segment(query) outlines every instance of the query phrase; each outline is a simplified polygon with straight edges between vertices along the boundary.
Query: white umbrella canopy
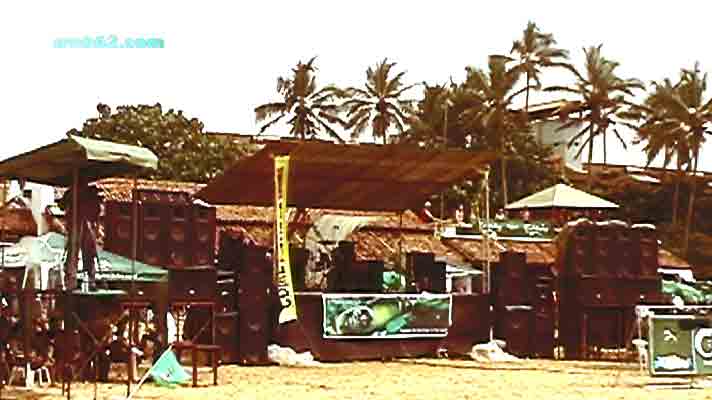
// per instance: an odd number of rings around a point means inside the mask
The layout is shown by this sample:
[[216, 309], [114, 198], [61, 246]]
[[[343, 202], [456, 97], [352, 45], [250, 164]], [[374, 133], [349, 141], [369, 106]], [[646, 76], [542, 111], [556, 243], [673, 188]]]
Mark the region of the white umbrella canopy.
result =
[[607, 200], [564, 184], [558, 184], [533, 194], [508, 205], [504, 208], [511, 210], [541, 208], [574, 208], [597, 209], [615, 209], [620, 207], [618, 205]]

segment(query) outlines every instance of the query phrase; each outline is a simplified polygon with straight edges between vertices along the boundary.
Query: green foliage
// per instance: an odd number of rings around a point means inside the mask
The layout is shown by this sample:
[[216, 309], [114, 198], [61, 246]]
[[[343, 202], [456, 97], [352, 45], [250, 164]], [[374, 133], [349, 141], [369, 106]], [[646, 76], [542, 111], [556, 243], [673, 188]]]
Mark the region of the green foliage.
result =
[[610, 129], [625, 149], [627, 145], [616, 128], [618, 124], [626, 125], [625, 118], [630, 107], [634, 106], [629, 99], [633, 97], [635, 90], [644, 89], [644, 85], [638, 79], [625, 79], [618, 76], [616, 70], [619, 66], [618, 62], [607, 59], [601, 53], [601, 44], [584, 49], [585, 59], [584, 74], [572, 67], [568, 68], [576, 78], [576, 83], [572, 86], [552, 86], [545, 89], [547, 91], [556, 91], [573, 94], [580, 97], [590, 111], [578, 117], [574, 117], [560, 127], [560, 131], [581, 124], [585, 127], [571, 138], [568, 145], [572, 146], [576, 143], [581, 143], [577, 156], [579, 157], [584, 148], [588, 148], [588, 163], [592, 163], [593, 153], [593, 142], [594, 138], [601, 136], [603, 140], [604, 165], [607, 160], [606, 138]]
[[[542, 33], [534, 22], [529, 21], [522, 34], [522, 38], [514, 42], [510, 53], [516, 56], [516, 60], [519, 66], [524, 72], [526, 76], [526, 84], [528, 87], [533, 80], [537, 89], [541, 87], [540, 76], [542, 72], [542, 68], [557, 67], [571, 68], [569, 64], [565, 62], [568, 57], [568, 51], [555, 48], [556, 41], [551, 33]], [[529, 87], [526, 91], [525, 110], [528, 113], [529, 99]]]
[[389, 130], [394, 126], [400, 134], [404, 132], [413, 101], [402, 99], [403, 94], [415, 86], [403, 84], [404, 70], [392, 76], [391, 71], [396, 64], [385, 59], [373, 68], [369, 67], [366, 72], [367, 80], [363, 89], [350, 87], [341, 94], [348, 99], [341, 105], [346, 113], [347, 122], [345, 126], [351, 133], [353, 139], [362, 136], [368, 126], [372, 126], [372, 133], [375, 138], [382, 138], [386, 144]]
[[203, 132], [204, 125], [196, 118], [187, 118], [182, 111], [169, 110], [165, 113], [159, 103], [153, 105], [119, 106], [114, 113], [109, 106], [102, 104], [96, 106], [101, 116], [88, 119], [80, 132], [73, 129], [70, 133], [93, 138], [147, 147], [157, 155], [159, 160], [159, 167], [157, 171], [147, 173], [146, 178], [199, 182], [206, 182], [214, 177], [250, 150], [249, 146], [210, 136]]
[[277, 80], [277, 91], [283, 99], [279, 102], [267, 103], [254, 108], [257, 123], [273, 118], [261, 127], [260, 132], [264, 132], [271, 126], [286, 117], [291, 117], [286, 123], [291, 126], [290, 134], [300, 139], [317, 138], [323, 133], [339, 142], [343, 141], [332, 125], [343, 125], [347, 124], [338, 115], [340, 110], [337, 100], [341, 91], [332, 85], [319, 89], [316, 82], [315, 74], [318, 69], [314, 66], [315, 56], [306, 63], [298, 62], [297, 66], [293, 68], [291, 77], [285, 78], [280, 76]]

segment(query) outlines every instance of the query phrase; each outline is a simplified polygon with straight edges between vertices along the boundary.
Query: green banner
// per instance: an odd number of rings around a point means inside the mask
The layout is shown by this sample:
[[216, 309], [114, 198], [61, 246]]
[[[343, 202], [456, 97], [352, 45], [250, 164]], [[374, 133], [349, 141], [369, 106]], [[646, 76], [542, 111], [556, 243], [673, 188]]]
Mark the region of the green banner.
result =
[[330, 339], [377, 338], [445, 337], [449, 328], [452, 323], [452, 299], [450, 294], [323, 294], [323, 337]]
[[494, 233], [499, 237], [511, 237], [537, 239], [552, 239], [556, 234], [552, 225], [546, 221], [537, 221], [527, 222], [515, 219], [509, 220], [496, 220], [492, 221], [488, 224], [483, 223], [481, 227], [476, 224], [472, 226], [459, 226], [455, 228], [458, 235], [480, 235], [483, 228], [488, 231]]
[[707, 318], [691, 315], [657, 315], [649, 318], [649, 364], [650, 374], [654, 376], [693, 375], [712, 375], [712, 328], [708, 327], [711, 323]]

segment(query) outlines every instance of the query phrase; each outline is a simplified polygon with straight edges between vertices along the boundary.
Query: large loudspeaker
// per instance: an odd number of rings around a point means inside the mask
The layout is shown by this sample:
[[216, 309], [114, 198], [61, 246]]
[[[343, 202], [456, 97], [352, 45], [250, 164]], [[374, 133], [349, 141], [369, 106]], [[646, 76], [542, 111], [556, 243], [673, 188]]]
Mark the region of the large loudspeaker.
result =
[[500, 254], [500, 266], [495, 271], [495, 277], [496, 301], [500, 306], [529, 304], [531, 300], [531, 292], [530, 277], [527, 271], [526, 254], [517, 252], [507, 251]]
[[[189, 204], [174, 204], [166, 205], [167, 210], [164, 214], [167, 216], [166, 239], [165, 244], [167, 248], [167, 267], [182, 268], [191, 265], [202, 265], [200, 264], [194, 264], [191, 259], [191, 245], [193, 241], [190, 234], [191, 221], [190, 220], [190, 208]], [[207, 263], [203, 265], [209, 265], [212, 263]]]
[[355, 253], [355, 243], [348, 241], [340, 241], [337, 248], [333, 250], [332, 256], [333, 264], [332, 268], [327, 277], [327, 283], [328, 291], [337, 292], [350, 291], [354, 285], [351, 278]]
[[166, 242], [166, 231], [168, 227], [166, 223], [169, 219], [168, 214], [169, 210], [166, 206], [155, 203], [143, 204], [139, 209], [139, 255], [140, 260], [147, 264], [159, 266], [164, 266], [168, 264], [168, 259], [169, 249]]
[[533, 310], [534, 314], [534, 322], [532, 351], [537, 357], [546, 358], [554, 358], [554, 322], [555, 320], [553, 308], [536, 308]]
[[593, 248], [592, 248], [595, 232], [595, 226], [589, 220], [583, 220], [572, 229], [567, 247], [565, 274], [571, 276], [592, 275], [596, 274], [592, 260]]
[[504, 319], [502, 322], [502, 329], [501, 334], [506, 343], [506, 351], [511, 354], [522, 357], [526, 357], [532, 355], [532, 343], [533, 313], [530, 306], [513, 306], [504, 308]]
[[614, 277], [618, 276], [616, 245], [615, 229], [610, 222], [609, 223], [597, 224], [596, 231], [593, 242], [593, 253], [592, 260], [594, 267], [594, 276], [607, 277]]
[[238, 312], [229, 312], [227, 313], [220, 313], [215, 316], [216, 326], [216, 344], [221, 347], [221, 364], [230, 364], [237, 363], [239, 359], [238, 345], [239, 341], [238, 332]]
[[132, 204], [121, 202], [111, 201], [105, 203], [105, 221], [104, 225], [105, 237], [104, 241], [106, 250], [123, 256], [128, 258], [132, 258], [133, 243]]
[[593, 308], [588, 310], [587, 315], [587, 332], [588, 336], [586, 340], [587, 345], [605, 348], [618, 348], [625, 345], [623, 335], [623, 308]]
[[192, 240], [192, 247], [193, 264], [198, 265], [213, 265], [215, 261], [216, 220], [216, 209], [213, 207], [208, 207], [197, 204], [192, 204], [191, 214]]
[[305, 248], [292, 246], [290, 249], [290, 265], [292, 276], [292, 280], [295, 291], [306, 291], [306, 270], [309, 257], [309, 251]]
[[240, 278], [238, 293], [238, 311], [239, 315], [238, 332], [239, 341], [238, 348], [238, 363], [245, 365], [261, 365], [268, 364], [267, 347], [271, 339], [272, 323], [272, 309], [273, 297], [271, 292], [272, 282], [272, 260], [266, 256], [270, 250], [266, 247], [246, 246], [243, 252], [243, 260], [240, 264], [239, 274]]
[[[586, 307], [607, 306], [620, 306], [624, 300], [622, 296], [625, 289], [620, 287], [620, 280], [611, 278], [585, 278], [578, 280], [576, 290], [577, 303]], [[562, 302], [567, 300], [562, 298]]]
[[232, 312], [236, 310], [237, 302], [235, 286], [235, 278], [228, 278], [226, 279], [217, 280], [217, 310], [221, 313]]
[[354, 261], [350, 265], [349, 269], [344, 271], [345, 272], [342, 276], [343, 284], [343, 289], [348, 292], [380, 293], [382, 291], [383, 273], [384, 268], [382, 262], [358, 262]]
[[433, 253], [417, 253], [409, 253], [409, 262], [413, 271], [417, 289], [421, 291], [436, 292], [442, 293], [446, 291], [445, 284], [445, 263], [441, 262], [435, 262]]
[[635, 250], [637, 251], [642, 276], [648, 276], [652, 277], [657, 276], [658, 262], [658, 254], [659, 248], [655, 228], [651, 225], [633, 225]]
[[194, 267], [175, 268], [169, 269], [169, 298], [173, 301], [182, 301], [186, 302], [193, 301], [216, 301], [217, 293], [217, 272], [215, 268], [211, 266], [198, 266]]
[[239, 270], [239, 266], [243, 258], [243, 251], [245, 246], [242, 241], [243, 240], [234, 237], [228, 232], [222, 232], [220, 236], [220, 243], [218, 257], [218, 263], [217, 267], [221, 270], [228, 271], [235, 271]]
[[635, 244], [633, 238], [633, 232], [628, 225], [619, 225], [614, 226], [615, 260], [619, 272], [618, 276], [631, 279], [632, 278], [638, 278], [640, 275], [640, 267], [638, 253], [634, 250]]

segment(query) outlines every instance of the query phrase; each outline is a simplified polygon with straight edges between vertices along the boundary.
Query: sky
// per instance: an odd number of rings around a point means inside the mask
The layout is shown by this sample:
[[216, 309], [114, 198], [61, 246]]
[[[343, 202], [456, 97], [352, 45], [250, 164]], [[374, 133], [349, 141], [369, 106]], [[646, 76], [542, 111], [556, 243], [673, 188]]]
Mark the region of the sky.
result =
[[[81, 127], [84, 120], [96, 116], [96, 104], [101, 102], [111, 106], [161, 103], [165, 109], [174, 108], [203, 121], [207, 131], [255, 134], [259, 128], [254, 119], [253, 107], [277, 99], [276, 80], [298, 62], [317, 56], [318, 84], [363, 85], [366, 69], [385, 58], [397, 62], [397, 70], [406, 70], [406, 82], [444, 83], [450, 79], [462, 81], [467, 65], [485, 67], [488, 54], [508, 52], [530, 19], [545, 32], [553, 33], [560, 47], [571, 51], [571, 61], [580, 68], [583, 61], [583, 47], [603, 43], [603, 55], [621, 63], [618, 73], [623, 77], [636, 77], [646, 82], [677, 76], [680, 69], [700, 62], [704, 71], [712, 70], [708, 28], [712, 3], [701, 1], [614, 1], [580, 2], [559, 0], [490, 2], [464, 1], [307, 1], [262, 1], [226, 2], [135, 1], [107, 2], [89, 1], [41, 2], [33, 0], [0, 4], [0, 111], [3, 115], [3, 144], [0, 148], [1, 160], [62, 138], [68, 130]], [[56, 38], [115, 35], [119, 43], [128, 38], [150, 37], [164, 39], [164, 49], [53, 49]], [[640, 152], [617, 150], [608, 156], [610, 163], [637, 164], [644, 160]], [[568, 77], [552, 71], [544, 75], [544, 84], [565, 83]], [[712, 172], [712, 149], [703, 152], [702, 168]], [[282, 135], [283, 126], [268, 133]]]

